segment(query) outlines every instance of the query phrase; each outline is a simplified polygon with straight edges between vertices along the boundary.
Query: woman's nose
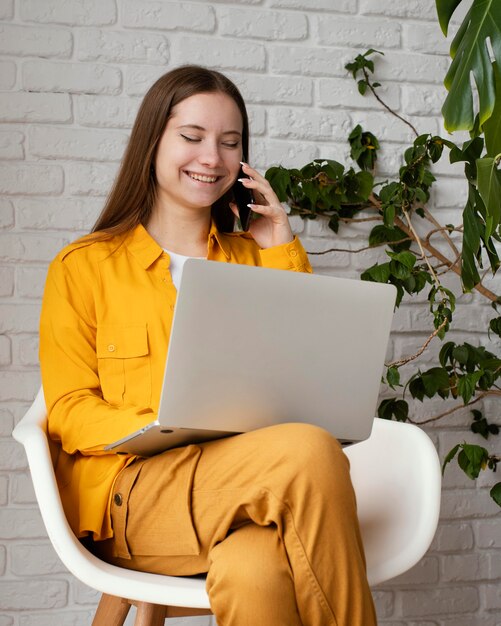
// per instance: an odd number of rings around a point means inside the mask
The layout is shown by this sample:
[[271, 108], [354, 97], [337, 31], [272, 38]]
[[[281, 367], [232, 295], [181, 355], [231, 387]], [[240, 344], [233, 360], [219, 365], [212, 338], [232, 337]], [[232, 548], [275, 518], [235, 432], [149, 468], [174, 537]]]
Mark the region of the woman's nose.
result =
[[221, 155], [219, 149], [217, 145], [206, 143], [204, 148], [199, 158], [200, 162], [205, 165], [210, 167], [214, 167], [218, 166], [221, 162]]

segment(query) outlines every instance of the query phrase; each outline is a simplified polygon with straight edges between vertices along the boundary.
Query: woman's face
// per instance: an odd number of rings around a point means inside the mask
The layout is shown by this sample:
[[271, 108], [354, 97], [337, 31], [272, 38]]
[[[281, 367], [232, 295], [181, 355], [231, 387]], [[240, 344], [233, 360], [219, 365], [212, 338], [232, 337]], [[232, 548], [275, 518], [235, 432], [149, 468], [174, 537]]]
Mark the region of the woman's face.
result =
[[199, 93], [182, 101], [174, 107], [158, 146], [155, 162], [158, 198], [160, 206], [198, 209], [208, 208], [232, 186], [238, 174], [242, 157], [242, 118], [238, 107], [231, 97], [221, 93]]

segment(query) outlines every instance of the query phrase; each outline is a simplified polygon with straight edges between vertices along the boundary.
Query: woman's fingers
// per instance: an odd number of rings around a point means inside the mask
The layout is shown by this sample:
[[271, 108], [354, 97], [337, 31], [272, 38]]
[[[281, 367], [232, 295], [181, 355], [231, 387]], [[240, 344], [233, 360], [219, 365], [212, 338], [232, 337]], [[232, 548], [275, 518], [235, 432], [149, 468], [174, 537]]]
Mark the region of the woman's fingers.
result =
[[286, 212], [268, 181], [260, 174], [246, 163], [242, 163], [242, 172], [251, 178], [240, 178], [242, 184], [253, 191], [255, 202], [249, 205], [252, 210], [261, 216], [250, 222], [249, 229], [254, 239], [262, 249], [277, 245], [288, 243], [293, 240], [293, 236]]
[[245, 163], [242, 163], [242, 171], [251, 178], [241, 178], [240, 181], [246, 188], [251, 189], [261, 195], [262, 199], [255, 196], [256, 201], [263, 204], [267, 203], [270, 205], [281, 206], [277, 196], [276, 195], [267, 179], [258, 172]]

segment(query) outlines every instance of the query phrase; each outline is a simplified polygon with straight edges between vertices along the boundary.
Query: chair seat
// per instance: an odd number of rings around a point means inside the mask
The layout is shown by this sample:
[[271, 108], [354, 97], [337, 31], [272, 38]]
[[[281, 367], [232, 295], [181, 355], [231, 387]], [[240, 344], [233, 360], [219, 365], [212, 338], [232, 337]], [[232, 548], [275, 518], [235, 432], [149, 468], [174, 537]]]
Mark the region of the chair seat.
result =
[[[386, 421], [376, 418], [370, 438], [344, 450], [350, 460], [352, 480], [357, 498], [360, 527], [366, 555], [369, 584], [374, 585], [399, 575], [417, 563], [429, 547], [437, 526], [440, 502], [441, 473], [437, 453], [430, 439], [421, 429], [409, 424]], [[164, 617], [161, 610], [146, 609], [138, 611], [137, 626], [154, 626], [165, 618], [166, 607], [171, 607], [171, 615], [175, 614], [175, 607], [194, 609], [196, 613], [180, 612], [184, 614], [206, 614], [210, 607], [203, 577], [172, 577], [128, 570], [103, 562], [88, 551], [73, 534], [64, 514], [56, 482], [46, 431], [46, 410], [42, 389], [33, 404], [14, 430], [13, 437], [25, 446], [36, 496], [48, 535], [58, 555], [67, 568], [82, 582], [105, 595], [95, 618], [106, 615], [107, 626], [121, 626], [121, 598], [147, 605], [160, 605], [164, 610]], [[113, 604], [117, 617], [110, 621], [110, 611]], [[152, 617], [150, 622], [142, 620], [149, 610]], [[120, 600], [108, 600], [109, 595]], [[96, 621], [95, 626], [106, 622]]]

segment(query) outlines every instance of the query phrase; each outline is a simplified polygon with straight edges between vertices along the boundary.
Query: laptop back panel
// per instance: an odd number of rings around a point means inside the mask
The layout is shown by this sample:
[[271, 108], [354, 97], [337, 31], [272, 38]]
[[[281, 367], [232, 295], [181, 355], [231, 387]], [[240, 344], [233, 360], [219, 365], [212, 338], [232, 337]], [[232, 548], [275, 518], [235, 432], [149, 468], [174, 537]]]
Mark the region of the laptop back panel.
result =
[[191, 259], [186, 263], [175, 312], [158, 420], [162, 426], [241, 432], [281, 422], [311, 422], [329, 430], [340, 439], [355, 441], [369, 437], [375, 411], [395, 300], [395, 290], [392, 286], [346, 279]]

